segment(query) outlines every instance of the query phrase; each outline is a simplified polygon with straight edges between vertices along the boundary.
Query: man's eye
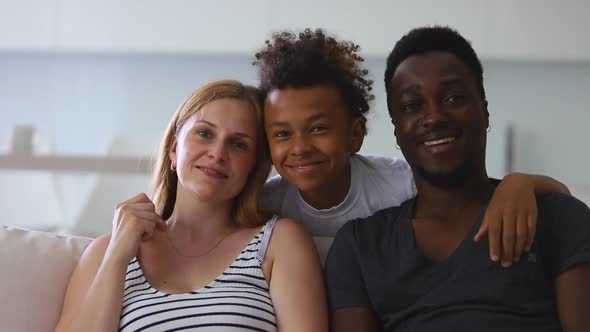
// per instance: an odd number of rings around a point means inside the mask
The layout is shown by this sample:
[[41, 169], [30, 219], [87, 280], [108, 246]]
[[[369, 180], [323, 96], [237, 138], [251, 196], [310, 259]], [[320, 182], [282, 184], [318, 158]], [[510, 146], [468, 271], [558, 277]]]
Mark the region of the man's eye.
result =
[[402, 106], [402, 110], [405, 112], [413, 112], [419, 110], [420, 106], [421, 106], [420, 104], [415, 102], [410, 102], [412, 103], [407, 103]]
[[450, 95], [452, 96], [448, 96], [445, 100], [446, 103], [453, 103], [461, 101], [463, 98], [463, 96], [459, 95]]
[[316, 126], [312, 128], [311, 132], [314, 133], [320, 133], [326, 131], [328, 128], [325, 126]]

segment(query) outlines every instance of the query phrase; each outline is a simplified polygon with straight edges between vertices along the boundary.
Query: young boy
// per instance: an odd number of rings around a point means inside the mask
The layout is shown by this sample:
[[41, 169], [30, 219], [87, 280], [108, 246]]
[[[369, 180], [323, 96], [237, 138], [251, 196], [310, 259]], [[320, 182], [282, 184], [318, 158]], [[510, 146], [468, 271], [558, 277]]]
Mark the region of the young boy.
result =
[[[361, 148], [366, 131], [366, 114], [370, 108], [372, 81], [368, 79], [368, 71], [360, 66], [363, 58], [358, 55], [359, 46], [349, 41], [339, 41], [320, 30], [306, 30], [298, 34], [285, 31], [276, 33], [256, 55], [255, 65], [258, 70], [261, 89], [265, 98], [265, 126], [273, 163], [279, 174], [267, 182], [263, 199], [265, 207], [277, 210], [281, 215], [302, 221], [321, 247], [329, 246], [330, 240], [345, 222], [353, 219], [367, 217], [382, 209], [398, 205], [417, 194], [409, 165], [404, 160], [385, 157], [362, 156], [357, 153]], [[489, 240], [491, 260], [498, 261], [501, 253], [504, 266], [508, 266], [519, 257], [523, 250], [530, 248], [535, 231], [536, 217], [535, 194], [551, 191], [569, 192], [564, 186], [550, 178], [512, 173], [499, 184], [476, 239], [480, 239], [490, 226]], [[327, 237], [327, 241], [316, 237]]]

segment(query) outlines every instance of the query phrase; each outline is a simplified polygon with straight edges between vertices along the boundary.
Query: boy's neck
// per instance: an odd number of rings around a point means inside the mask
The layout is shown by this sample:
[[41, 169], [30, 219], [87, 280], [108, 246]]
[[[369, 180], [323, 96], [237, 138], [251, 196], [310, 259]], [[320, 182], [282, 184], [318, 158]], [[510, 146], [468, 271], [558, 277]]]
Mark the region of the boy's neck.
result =
[[315, 188], [306, 192], [300, 191], [301, 196], [306, 203], [316, 209], [329, 209], [342, 203], [348, 195], [351, 185], [351, 173], [350, 164], [349, 164], [346, 171], [340, 176], [333, 179], [333, 181], [324, 184], [318, 188]]

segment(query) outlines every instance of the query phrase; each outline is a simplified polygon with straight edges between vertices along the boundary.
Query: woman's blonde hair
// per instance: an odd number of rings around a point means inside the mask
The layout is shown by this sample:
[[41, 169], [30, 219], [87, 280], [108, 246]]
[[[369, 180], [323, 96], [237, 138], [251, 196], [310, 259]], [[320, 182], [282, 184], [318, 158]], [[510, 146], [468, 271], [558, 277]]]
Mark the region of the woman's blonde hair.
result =
[[154, 170], [154, 177], [152, 187], [152, 199], [155, 205], [156, 211], [165, 220], [171, 216], [175, 204], [178, 181], [177, 173], [171, 169], [170, 151], [176, 135], [184, 123], [204, 106], [213, 101], [224, 98], [231, 98], [247, 102], [255, 112], [257, 125], [256, 150], [256, 161], [245, 185], [239, 195], [235, 198], [232, 210], [232, 218], [238, 224], [251, 227], [260, 225], [265, 222], [268, 215], [260, 209], [260, 198], [263, 186], [269, 174], [271, 165], [269, 151], [264, 129], [263, 114], [260, 92], [254, 87], [246, 85], [234, 80], [222, 80], [209, 83], [201, 87], [185, 100], [176, 111], [169, 124], [162, 140]]

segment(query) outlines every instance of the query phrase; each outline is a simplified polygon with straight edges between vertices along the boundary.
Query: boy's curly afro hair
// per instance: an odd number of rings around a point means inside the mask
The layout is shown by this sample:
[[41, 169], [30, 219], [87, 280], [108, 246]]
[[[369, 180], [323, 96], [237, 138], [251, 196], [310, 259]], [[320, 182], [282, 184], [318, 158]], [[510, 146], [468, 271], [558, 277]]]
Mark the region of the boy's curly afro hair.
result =
[[298, 34], [288, 31], [275, 32], [271, 39], [266, 41], [266, 45], [263, 49], [256, 53], [253, 65], [257, 66], [260, 82], [260, 88], [264, 98], [269, 91], [274, 89], [293, 88], [300, 88], [323, 84], [337, 88], [353, 116], [365, 117], [370, 108], [369, 103], [375, 98], [371, 93], [373, 81], [368, 79], [368, 70], [360, 67], [364, 59], [357, 54], [359, 46], [349, 41], [337, 41], [334, 37], [326, 35], [322, 29], [306, 29]]

